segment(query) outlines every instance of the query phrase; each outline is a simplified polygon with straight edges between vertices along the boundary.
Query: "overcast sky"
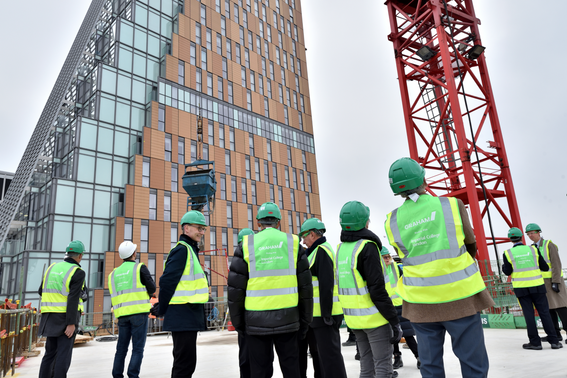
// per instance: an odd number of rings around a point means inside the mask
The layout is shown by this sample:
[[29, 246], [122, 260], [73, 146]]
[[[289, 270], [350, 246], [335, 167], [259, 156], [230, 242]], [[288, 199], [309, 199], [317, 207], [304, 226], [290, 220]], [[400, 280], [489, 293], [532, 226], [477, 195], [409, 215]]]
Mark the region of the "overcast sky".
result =
[[[352, 4], [337, 0], [303, 0], [302, 5], [308, 69], [323, 220], [326, 224], [328, 240], [335, 246], [339, 241], [338, 215], [343, 203], [352, 200], [362, 201], [371, 208], [371, 229], [384, 240], [383, 222], [387, 213], [401, 204], [401, 200], [393, 196], [388, 184], [388, 168], [397, 158], [409, 155], [392, 45], [387, 39], [390, 29], [385, 1], [358, 0]], [[567, 56], [561, 37], [564, 33], [561, 18], [567, 11], [567, 2], [558, 0], [549, 1], [546, 7], [528, 6], [527, 1], [507, 0], [475, 0], [475, 12], [482, 22], [480, 31], [512, 174], [523, 226], [534, 221], [543, 228], [543, 236], [558, 243], [565, 267], [567, 263], [567, 235], [564, 216], [567, 212], [567, 190], [565, 146], [566, 132], [566, 78], [562, 64]], [[0, 170], [14, 173], [90, 3], [85, 0], [27, 1], [24, 13], [18, 1], [2, 1], [0, 16], [0, 49], [3, 53], [0, 62]], [[495, 235], [505, 236], [508, 228], [495, 218]], [[486, 140], [479, 140], [479, 145], [486, 148]]]

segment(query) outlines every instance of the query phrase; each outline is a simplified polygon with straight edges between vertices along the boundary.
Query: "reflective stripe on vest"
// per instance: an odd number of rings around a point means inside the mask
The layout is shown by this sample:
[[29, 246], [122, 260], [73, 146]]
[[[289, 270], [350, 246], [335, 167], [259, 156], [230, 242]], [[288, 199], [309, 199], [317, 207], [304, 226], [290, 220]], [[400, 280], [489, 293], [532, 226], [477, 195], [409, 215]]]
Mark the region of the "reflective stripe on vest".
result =
[[485, 289], [484, 282], [474, 260], [466, 250], [464, 243], [464, 234], [457, 199], [448, 197], [434, 197], [427, 195], [421, 195], [417, 202], [407, 201], [399, 208], [388, 214], [385, 227], [389, 242], [399, 250], [404, 266], [404, 273], [396, 288], [397, 294], [409, 303], [446, 303], [469, 297]]
[[299, 240], [297, 236], [285, 233], [272, 228], [267, 228], [254, 235], [245, 235], [242, 242], [244, 258], [248, 265], [249, 277], [246, 290], [245, 309], [249, 311], [263, 311], [297, 307], [299, 300], [296, 268], [297, 264], [299, 245]]
[[[209, 298], [209, 292], [208, 283], [203, 270], [200, 264], [197, 256], [190, 245], [183, 241], [179, 241], [172, 250], [180, 244], [186, 247], [187, 251], [187, 255], [186, 264], [179, 282], [176, 287], [175, 291], [169, 303], [170, 304], [201, 303], [207, 303]], [[164, 264], [164, 270], [167, 266], [167, 258]]]
[[543, 277], [539, 268], [537, 249], [533, 246], [529, 246], [521, 245], [505, 251], [504, 254], [513, 267], [513, 271], [511, 275], [513, 288], [523, 288], [544, 285]]
[[388, 293], [391, 299], [394, 306], [401, 306], [403, 303], [403, 299], [395, 292], [399, 278], [399, 272], [397, 264], [395, 261], [392, 261], [390, 265], [386, 265], [386, 272], [389, 277], [389, 281], [386, 287]]
[[149, 312], [151, 307], [149, 296], [145, 287], [141, 282], [140, 271], [143, 263], [128, 262], [124, 262], [121, 266], [113, 270], [109, 276], [109, 280], [108, 285], [111, 296], [112, 305], [114, 309], [114, 313], [117, 318], [129, 315]]
[[[317, 254], [319, 249], [323, 249], [331, 259], [333, 267], [333, 277], [334, 281], [332, 303], [331, 315], [339, 315], [343, 314], [342, 308], [339, 301], [338, 292], [338, 287], [336, 279], [336, 275], [335, 266], [334, 260], [335, 258], [333, 250], [331, 246], [327, 241], [317, 247], [311, 254], [309, 257], [309, 267], [312, 267], [316, 259]], [[318, 277], [312, 274], [313, 294], [313, 316], [321, 317], [320, 295], [319, 282]]]
[[[45, 313], [66, 313], [67, 309], [67, 300], [70, 288], [69, 287], [71, 279], [77, 269], [81, 269], [78, 265], [63, 261], [64, 262], [54, 263], [49, 266], [44, 276], [42, 286], [41, 307], [41, 311]], [[79, 299], [78, 311], [82, 311], [82, 299]]]
[[542, 239], [542, 241], [541, 246], [537, 247], [549, 267], [549, 271], [543, 271], [541, 272], [543, 279], [547, 278], [551, 279], [552, 277], [552, 266], [551, 262], [550, 257], [549, 245], [551, 241]]
[[[367, 243], [375, 243], [369, 240], [362, 239], [355, 242], [342, 243], [338, 246], [335, 260], [339, 299], [343, 309], [345, 321], [350, 328], [355, 329], [364, 329], [375, 328], [389, 323], [380, 313], [372, 301], [369, 294], [366, 281], [362, 277], [357, 269], [357, 262], [359, 254]], [[385, 272], [385, 268], [382, 259], [380, 259], [384, 279], [386, 284], [389, 282], [389, 276]]]

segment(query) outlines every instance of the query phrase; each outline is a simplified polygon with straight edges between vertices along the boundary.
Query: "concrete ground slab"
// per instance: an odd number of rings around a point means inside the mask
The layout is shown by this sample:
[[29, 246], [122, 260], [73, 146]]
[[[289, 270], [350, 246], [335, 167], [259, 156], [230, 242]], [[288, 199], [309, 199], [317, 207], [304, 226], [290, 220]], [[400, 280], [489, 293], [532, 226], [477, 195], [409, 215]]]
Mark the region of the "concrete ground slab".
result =
[[[556, 378], [567, 377], [567, 347], [553, 351], [546, 342], [542, 351], [523, 350], [521, 345], [527, 342], [526, 330], [519, 329], [485, 329], [485, 338], [490, 361], [490, 377], [511, 377], [518, 378], [529, 377]], [[194, 378], [211, 378], [216, 377], [239, 378], [237, 332], [220, 331], [201, 332], [198, 337], [198, 362]], [[86, 378], [110, 377], [116, 343], [93, 341], [74, 347], [73, 359], [68, 376]], [[172, 361], [172, 339], [166, 335], [148, 337], [140, 377], [153, 378], [170, 377]], [[397, 370], [400, 378], [417, 378], [421, 376], [416, 366], [416, 361], [410, 350], [401, 348], [403, 355], [404, 367]], [[452, 352], [449, 335], [445, 343], [445, 352], [444, 359], [447, 378], [461, 377], [459, 362]], [[38, 348], [41, 352], [40, 356], [27, 359], [20, 368], [16, 370], [16, 377], [37, 377], [44, 348]], [[353, 346], [342, 348], [346, 369], [349, 377], [359, 377], [359, 363], [353, 358], [357, 349]], [[274, 377], [282, 377], [276, 357], [274, 364]], [[341, 338], [343, 342], [349, 337], [345, 329], [341, 329]], [[308, 371], [308, 377], [313, 377], [312, 365]]]

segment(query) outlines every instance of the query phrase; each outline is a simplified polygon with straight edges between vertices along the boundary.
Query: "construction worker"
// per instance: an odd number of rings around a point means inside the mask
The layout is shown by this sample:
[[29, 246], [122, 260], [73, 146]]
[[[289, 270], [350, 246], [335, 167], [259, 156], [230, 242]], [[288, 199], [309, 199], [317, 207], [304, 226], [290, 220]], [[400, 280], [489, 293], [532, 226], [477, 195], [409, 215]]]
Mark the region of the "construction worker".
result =
[[183, 215], [180, 221], [183, 233], [179, 236], [179, 241], [170, 252], [164, 264], [164, 270], [160, 279], [159, 304], [154, 305], [153, 312], [160, 316], [164, 315], [163, 330], [171, 332], [173, 341], [173, 357], [172, 378], [185, 377], [192, 377], [196, 366], [196, 346], [197, 332], [207, 330], [204, 304], [208, 301], [209, 297], [208, 283], [198, 258], [199, 249], [198, 245], [207, 230], [207, 224], [204, 216], [200, 211], [192, 210]]
[[300, 364], [302, 376], [306, 376], [307, 364], [307, 341], [311, 341], [309, 344], [316, 377], [319, 371], [322, 378], [332, 377], [337, 378], [346, 378], [347, 376], [341, 351], [339, 328], [343, 320], [343, 312], [338, 297], [338, 287], [335, 281], [335, 266], [334, 262], [335, 252], [324, 236], [326, 229], [324, 223], [315, 217], [304, 221], [301, 227], [300, 234], [303, 244], [307, 246], [306, 253], [308, 257], [313, 286], [313, 319], [306, 337], [300, 350]]
[[[239, 358], [239, 364], [240, 378], [251, 378], [250, 367], [250, 362], [247, 344], [246, 341], [246, 336], [244, 332], [238, 331]], [[238, 234], [238, 245], [240, 246], [245, 235], [253, 235], [254, 231], [249, 228], [243, 228]]]
[[66, 256], [62, 262], [54, 263], [49, 266], [43, 278], [42, 283], [38, 291], [41, 297], [41, 319], [38, 332], [40, 336], [46, 337], [45, 353], [40, 366], [39, 378], [59, 378], [66, 377], [71, 361], [73, 347], [83, 307], [83, 302], [89, 299], [84, 290], [85, 295], [80, 297], [85, 286], [85, 273], [81, 268], [80, 263], [85, 252], [84, 244], [78, 240], [70, 242], [66, 248]]
[[538, 312], [547, 336], [547, 340], [551, 345], [551, 349], [559, 349], [563, 346], [558, 340], [555, 329], [549, 313], [549, 308], [546, 296], [546, 290], [541, 271], [546, 272], [550, 269], [538, 249], [532, 246], [525, 246], [522, 242], [522, 232], [519, 228], [513, 227], [508, 232], [508, 237], [514, 245], [511, 249], [504, 251], [502, 270], [504, 274], [511, 276], [514, 292], [517, 297], [523, 312], [526, 323], [529, 343], [523, 345], [523, 349], [536, 350], [541, 350], [542, 347], [536, 324], [534, 312], [534, 307]]
[[233, 326], [240, 332], [245, 332], [249, 351], [251, 375], [255, 378], [271, 377], [273, 370], [273, 347], [275, 346], [284, 378], [299, 378], [299, 368], [298, 339], [304, 338], [312, 320], [313, 306], [313, 290], [309, 268], [309, 263], [297, 236], [279, 231], [281, 214], [277, 204], [266, 202], [258, 208], [257, 221], [260, 231], [254, 235], [245, 235], [241, 244], [237, 247], [231, 265], [228, 280], [228, 302]]
[[[542, 229], [536, 223], [531, 223], [526, 226], [526, 233], [535, 247], [539, 250], [549, 267], [549, 271], [542, 272], [546, 289], [550, 313], [559, 342], [563, 340], [561, 335], [558, 320], [558, 315], [561, 320], [564, 330], [567, 331], [567, 293], [563, 276], [562, 265], [557, 246], [552, 241], [543, 239], [540, 234]], [[541, 340], [547, 342], [546, 337]]]
[[138, 378], [142, 361], [148, 327], [148, 316], [151, 308], [150, 297], [156, 292], [156, 286], [147, 267], [142, 263], [136, 263], [137, 245], [129, 241], [123, 241], [119, 247], [119, 256], [123, 259], [123, 263], [112, 271], [108, 278], [108, 286], [115, 315], [118, 320], [119, 334], [112, 372], [113, 378], [123, 378], [124, 364], [130, 342], [132, 339], [132, 355], [128, 367], [127, 374], [129, 378]]
[[443, 348], [446, 331], [451, 335], [453, 352], [459, 358], [463, 378], [487, 377], [489, 363], [479, 311], [494, 305], [474, 260], [476, 249], [474, 234], [464, 205], [460, 199], [445, 197], [434, 197], [426, 194], [425, 171], [417, 162], [409, 158], [401, 158], [393, 163], [389, 170], [389, 182], [393, 193], [404, 198], [404, 204], [387, 215], [385, 228], [389, 241], [402, 259], [404, 266], [404, 274], [397, 284], [395, 291], [403, 300], [402, 316], [410, 320], [417, 335], [422, 378], [444, 378]]
[[357, 201], [350, 201], [343, 206], [340, 212], [340, 223], [342, 230], [340, 239], [342, 243], [338, 246], [335, 259], [339, 298], [344, 314], [344, 318], [347, 324], [355, 333], [360, 355], [360, 378], [384, 378], [397, 377], [398, 373], [393, 371], [392, 362], [393, 344], [399, 342], [402, 336], [402, 332], [395, 308], [386, 289], [386, 282], [388, 276], [385, 272], [385, 266], [380, 256], [381, 242], [377, 235], [368, 229], [370, 212], [369, 208]]
[[[419, 358], [417, 343], [414, 337], [415, 333], [410, 321], [402, 316], [402, 307], [403, 299], [396, 294], [395, 290], [397, 283], [403, 272], [399, 265], [395, 262], [386, 246], [382, 246], [380, 253], [386, 266], [386, 272], [389, 278], [386, 288], [396, 309], [400, 323], [406, 343], [409, 348], [414, 355], [417, 361], [417, 368], [419, 369], [421, 364]], [[401, 357], [402, 354], [399, 348], [399, 342], [394, 345], [394, 356], [393, 369], [398, 369], [403, 367], [403, 361]]]

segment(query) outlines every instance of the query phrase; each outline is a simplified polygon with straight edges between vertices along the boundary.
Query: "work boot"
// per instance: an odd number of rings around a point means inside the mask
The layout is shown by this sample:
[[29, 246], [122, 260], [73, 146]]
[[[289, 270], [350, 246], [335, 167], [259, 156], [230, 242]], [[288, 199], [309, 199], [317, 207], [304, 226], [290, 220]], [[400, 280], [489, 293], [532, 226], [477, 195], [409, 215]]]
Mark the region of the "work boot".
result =
[[352, 346], [356, 345], [356, 338], [354, 334], [355, 333], [349, 333], [349, 336], [347, 340], [343, 343], [342, 344], [343, 347]]
[[[561, 334], [559, 334], [558, 338], [557, 336], [558, 341], [563, 341], [563, 338]], [[541, 339], [542, 342], [547, 342], [548, 340], [547, 336], [542, 338]]]
[[551, 348], [554, 349], [559, 349], [563, 348], [563, 346], [561, 342], [557, 342], [556, 344], [551, 344]]
[[417, 357], [417, 367], [419, 370], [421, 366], [421, 362], [419, 357]]
[[394, 371], [393, 370], [392, 378], [394, 378], [398, 377], [398, 372]]
[[393, 369], [398, 369], [402, 367], [403, 367], [403, 360], [402, 362], [401, 354], [397, 354], [395, 355], [394, 356]]
[[537, 346], [530, 343], [525, 343], [527, 344], [523, 344], [523, 349], [536, 350], [542, 350], [542, 346], [541, 345]]

